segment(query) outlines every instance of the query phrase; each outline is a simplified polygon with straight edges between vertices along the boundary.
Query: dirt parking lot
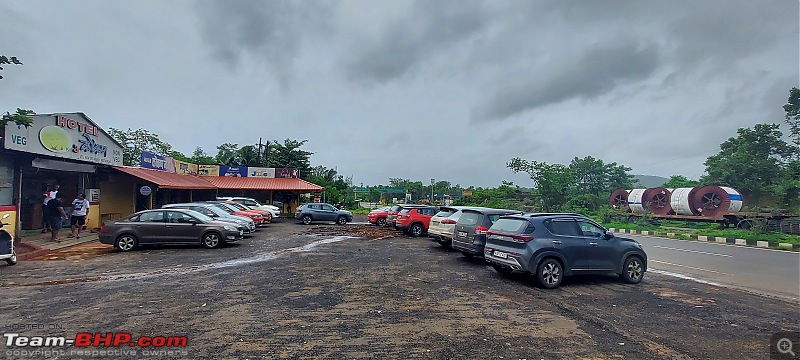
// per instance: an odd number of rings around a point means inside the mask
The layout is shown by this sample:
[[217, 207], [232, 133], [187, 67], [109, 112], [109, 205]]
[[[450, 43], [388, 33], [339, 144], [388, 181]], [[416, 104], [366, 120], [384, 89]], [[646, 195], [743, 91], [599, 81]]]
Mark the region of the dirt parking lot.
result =
[[63, 324], [65, 335], [79, 331], [125, 331], [136, 335], [181, 334], [189, 337], [188, 358], [221, 359], [287, 358], [564, 359], [768, 359], [770, 335], [778, 331], [800, 331], [799, 305], [730, 289], [649, 273], [640, 285], [626, 285], [614, 276], [592, 276], [569, 278], [556, 290], [539, 290], [523, 275], [502, 276], [480, 261], [467, 259], [424, 238], [408, 238], [392, 230], [365, 225], [298, 225], [285, 218], [247, 241], [214, 251], [197, 248], [158, 247], [131, 253], [112, 253], [81, 261], [31, 261], [0, 269], [0, 324], [26, 323]]

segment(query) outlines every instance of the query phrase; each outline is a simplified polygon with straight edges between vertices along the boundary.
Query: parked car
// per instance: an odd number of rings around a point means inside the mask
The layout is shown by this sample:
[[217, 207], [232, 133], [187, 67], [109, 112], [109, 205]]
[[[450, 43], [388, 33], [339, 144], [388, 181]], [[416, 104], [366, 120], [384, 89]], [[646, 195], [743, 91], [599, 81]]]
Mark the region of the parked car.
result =
[[348, 211], [338, 209], [331, 205], [326, 203], [308, 203], [298, 207], [295, 216], [295, 218], [299, 220], [304, 224], [308, 225], [313, 221], [333, 221], [340, 225], [344, 225], [348, 222], [352, 222], [352, 213]]
[[455, 227], [462, 213], [463, 209], [470, 208], [465, 206], [441, 206], [439, 212], [434, 215], [430, 220], [428, 235], [432, 241], [436, 241], [445, 248], [452, 248], [452, 240]]
[[256, 226], [263, 226], [267, 224], [264, 218], [260, 213], [251, 211], [243, 211], [238, 208], [224, 202], [218, 201], [208, 201], [204, 203], [211, 204], [233, 215], [244, 216], [249, 218], [255, 222]]
[[179, 203], [177, 204], [168, 204], [161, 207], [164, 208], [176, 208], [196, 211], [220, 221], [232, 222], [245, 228], [244, 234], [248, 234], [254, 232], [256, 228], [255, 222], [250, 218], [243, 216], [234, 215], [211, 204], [205, 203]]
[[368, 215], [368, 219], [369, 223], [374, 224], [378, 226], [385, 226], [387, 217], [388, 216], [388, 212], [391, 207], [390, 206], [386, 206], [376, 209], [372, 210]]
[[559, 286], [564, 276], [576, 274], [603, 273], [617, 273], [626, 283], [640, 283], [647, 268], [647, 256], [640, 243], [628, 238], [616, 237], [606, 229], [586, 217], [576, 214], [520, 214], [500, 217], [490, 228], [484, 251], [484, 257], [499, 273], [508, 274], [515, 270], [531, 273], [543, 288], [555, 288]]
[[217, 221], [212, 218], [192, 210], [176, 209], [159, 209], [142, 211], [119, 220], [106, 222], [101, 227], [99, 238], [101, 243], [114, 245], [119, 251], [130, 251], [141, 245], [156, 244], [199, 244], [207, 248], [215, 248], [226, 242], [241, 240], [243, 236], [243, 231], [233, 224], [228, 222]]
[[217, 200], [229, 201], [233, 201], [244, 205], [254, 209], [266, 211], [270, 212], [273, 220], [278, 218], [280, 215], [280, 208], [276, 206], [267, 204], [263, 204], [256, 200], [252, 198], [244, 197], [218, 197]]
[[404, 209], [414, 207], [418, 207], [423, 205], [409, 204], [396, 204], [391, 207], [387, 213], [387, 219], [386, 221], [387, 225], [394, 227], [396, 229], [398, 228], [396, 224], [396, 217], [398, 213]]
[[231, 201], [224, 201], [223, 203], [234, 207], [242, 211], [250, 211], [262, 215], [265, 223], [270, 223], [272, 219], [272, 215], [269, 211], [254, 209], [239, 203]]
[[419, 207], [415, 207], [403, 209], [396, 217], [396, 223], [398, 228], [408, 234], [414, 237], [419, 237], [426, 233], [428, 230], [431, 217], [437, 213], [438, 209], [432, 206], [421, 206]]
[[483, 256], [484, 252], [484, 247], [488, 230], [497, 219], [502, 215], [517, 214], [521, 213], [520, 211], [504, 209], [480, 208], [469, 208], [462, 210], [462, 214], [455, 226], [452, 244], [453, 249], [460, 251], [465, 257], [479, 256]]

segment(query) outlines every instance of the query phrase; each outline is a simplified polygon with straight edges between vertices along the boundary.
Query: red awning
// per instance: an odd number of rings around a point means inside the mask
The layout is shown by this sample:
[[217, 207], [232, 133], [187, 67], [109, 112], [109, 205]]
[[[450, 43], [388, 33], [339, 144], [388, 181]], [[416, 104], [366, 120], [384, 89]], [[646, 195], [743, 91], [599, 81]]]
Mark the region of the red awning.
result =
[[245, 177], [224, 177], [226, 176], [212, 177], [200, 177], [221, 189], [236, 190], [273, 190], [296, 191], [321, 192], [325, 188], [301, 179], [293, 178], [267, 178]]
[[215, 185], [205, 180], [205, 178], [189, 175], [180, 174], [157, 170], [143, 168], [125, 167], [113, 167], [115, 169], [144, 180], [156, 184], [159, 188], [170, 189], [218, 189]]

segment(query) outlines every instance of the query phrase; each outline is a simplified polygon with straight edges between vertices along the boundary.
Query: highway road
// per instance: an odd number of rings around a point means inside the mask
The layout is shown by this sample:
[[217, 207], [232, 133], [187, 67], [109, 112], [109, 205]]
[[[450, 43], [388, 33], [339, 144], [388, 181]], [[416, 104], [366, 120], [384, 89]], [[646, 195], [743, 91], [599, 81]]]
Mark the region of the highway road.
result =
[[688, 241], [627, 234], [621, 234], [617, 236], [635, 239], [641, 243], [648, 255], [648, 266], [653, 272], [675, 276], [682, 276], [709, 283], [742, 289], [762, 294], [797, 300], [800, 296], [800, 253], [695, 241]]

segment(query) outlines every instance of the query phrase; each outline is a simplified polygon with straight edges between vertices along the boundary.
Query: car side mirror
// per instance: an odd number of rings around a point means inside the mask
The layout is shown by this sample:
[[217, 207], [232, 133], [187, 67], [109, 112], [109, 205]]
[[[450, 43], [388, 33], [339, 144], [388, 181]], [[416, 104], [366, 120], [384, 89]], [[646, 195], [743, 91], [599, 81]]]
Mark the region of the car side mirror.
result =
[[614, 236], [614, 234], [610, 232], [607, 231], [604, 235], [603, 237], [605, 240], [609, 240], [613, 238]]
[[192, 224], [193, 225], [197, 224], [198, 222], [198, 220], [194, 218], [190, 218], [189, 220], [188, 218], [188, 222]]

